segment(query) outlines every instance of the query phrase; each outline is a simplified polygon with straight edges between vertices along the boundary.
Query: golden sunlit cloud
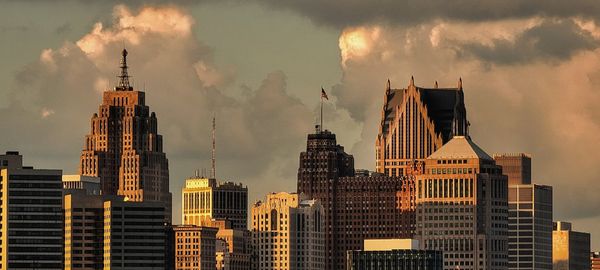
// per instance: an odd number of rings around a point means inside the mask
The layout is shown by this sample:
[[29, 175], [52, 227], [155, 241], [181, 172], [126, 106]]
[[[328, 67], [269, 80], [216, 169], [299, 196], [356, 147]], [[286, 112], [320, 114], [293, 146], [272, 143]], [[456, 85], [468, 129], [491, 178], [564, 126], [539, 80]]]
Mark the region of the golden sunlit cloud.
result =
[[135, 45], [139, 44], [141, 36], [154, 33], [176, 37], [189, 36], [191, 32], [191, 28], [194, 22], [192, 17], [178, 9], [173, 7], [145, 7], [141, 9], [137, 15], [133, 15], [129, 9], [121, 4], [115, 7], [113, 15], [117, 23], [110, 29], [105, 29], [100, 21], [95, 24], [92, 32], [83, 37], [76, 43], [79, 48], [87, 54], [93, 56], [101, 54], [108, 43], [113, 42], [127, 42]]
[[347, 61], [352, 59], [361, 58], [369, 54], [372, 48], [379, 38], [381, 31], [379, 27], [358, 27], [356, 28], [348, 28], [343, 31], [339, 39], [339, 46], [341, 54], [342, 60], [342, 65], [345, 69]]

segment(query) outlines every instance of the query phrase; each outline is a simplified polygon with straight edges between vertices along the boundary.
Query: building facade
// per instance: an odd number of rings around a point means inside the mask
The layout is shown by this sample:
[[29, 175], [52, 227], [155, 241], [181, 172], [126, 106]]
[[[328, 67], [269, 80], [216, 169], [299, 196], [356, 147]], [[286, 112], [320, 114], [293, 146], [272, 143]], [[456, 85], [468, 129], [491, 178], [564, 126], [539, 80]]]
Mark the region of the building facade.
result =
[[179, 226], [174, 226], [173, 228], [175, 235], [174, 239], [175, 255], [175, 270], [195, 270], [216, 269], [216, 234], [218, 230], [217, 228], [207, 227], [202, 227], [191, 225], [183, 225]]
[[99, 112], [93, 115], [91, 121], [91, 131], [86, 137], [80, 160], [79, 174], [99, 177], [102, 189], [102, 194], [127, 196], [131, 201], [158, 201], [164, 203], [168, 214], [166, 218], [170, 223], [171, 195], [169, 191], [169, 180], [168, 161], [163, 150], [162, 136], [158, 134], [158, 126], [156, 116], [145, 103], [145, 93], [134, 89], [129, 83], [126, 58], [127, 51], [123, 50], [122, 55], [120, 80], [118, 86], [112, 91], [104, 91], [103, 100], [99, 108]]
[[84, 270], [103, 269], [104, 265], [104, 211], [103, 206], [104, 200], [103, 196], [87, 194], [85, 190], [81, 189], [72, 189], [69, 193], [64, 196], [64, 202], [63, 207], [65, 215], [64, 234], [64, 242], [65, 252], [64, 256], [65, 264], [65, 270]]
[[414, 178], [410, 176], [386, 176], [380, 173], [369, 172], [364, 170], [354, 171], [354, 161], [352, 156], [344, 152], [344, 148], [337, 144], [335, 134], [317, 128], [316, 133], [308, 135], [307, 146], [306, 150], [300, 154], [300, 165], [298, 173], [298, 192], [320, 201], [324, 207], [325, 261], [325, 269], [342, 269], [346, 267], [346, 250], [358, 250], [362, 248], [362, 240], [370, 238], [409, 238], [413, 236], [415, 228], [414, 203]]
[[65, 193], [69, 193], [70, 191], [77, 190], [85, 190], [87, 194], [94, 195], [100, 195], [101, 191], [100, 178], [98, 177], [78, 175], [63, 175], [62, 180]]
[[433, 88], [416, 87], [412, 77], [407, 89], [392, 89], [389, 79], [384, 96], [384, 103], [381, 114], [381, 121], [375, 145], [376, 149], [376, 171], [391, 176], [399, 176], [408, 174], [412, 171], [420, 171], [419, 167], [426, 158], [440, 148], [454, 136], [468, 136], [468, 124], [461, 79], [457, 88], [438, 88], [436, 83]]
[[443, 257], [441, 251], [427, 250], [423, 250], [419, 249], [418, 241], [411, 239], [369, 239], [364, 241], [364, 250], [351, 250], [347, 251], [347, 270], [378, 270], [382, 269], [391, 270], [406, 270], [411, 269], [434, 270], [443, 270]]
[[218, 185], [216, 179], [196, 177], [186, 179], [185, 186], [182, 191], [182, 220], [184, 225], [188, 225], [207, 226], [215, 220], [229, 220], [233, 229], [247, 230], [248, 196], [248, 189], [240, 184], [236, 184], [231, 182], [219, 183]]
[[501, 166], [504, 174], [508, 176], [509, 181], [509, 185], [514, 185], [531, 184], [531, 155], [524, 153], [514, 153], [510, 154], [504, 153], [506, 154], [495, 154], [494, 157], [496, 164]]
[[591, 252], [590, 255], [591, 266], [591, 270], [600, 270], [600, 252]]
[[522, 270], [527, 269], [534, 270], [552, 269], [552, 231], [553, 227], [552, 214], [552, 187], [533, 184], [523, 184], [521, 185], [509, 185], [509, 235], [508, 240], [509, 254], [509, 269]]
[[0, 269], [63, 269], [63, 226], [62, 197], [62, 170], [35, 169], [31, 167], [23, 166], [22, 157], [18, 152], [7, 152], [6, 155], [0, 155], [1, 212], [1, 249], [0, 253], [1, 259]]
[[216, 265], [217, 270], [242, 270], [249, 269], [252, 264], [252, 235], [250, 231], [246, 230], [219, 228], [219, 229], [216, 235], [217, 240], [216, 255], [217, 260]]
[[421, 243], [422, 249], [443, 251], [444, 259], [444, 269], [508, 269], [508, 192], [507, 177], [501, 173], [501, 167], [496, 165], [493, 159], [469, 139], [463, 136], [454, 136], [451, 140], [426, 159], [424, 174], [416, 175], [416, 185], [417, 189], [416, 206], [417, 238]]
[[590, 269], [591, 265], [590, 258], [590, 233], [572, 231], [572, 223], [567, 222], [558, 221], [554, 223], [553, 234], [553, 270], [577, 270]]
[[325, 268], [323, 222], [323, 208], [317, 200], [308, 200], [304, 197], [294, 193], [279, 192], [266, 195], [265, 202], [259, 201], [252, 206], [252, 223], [253, 249], [255, 256], [253, 269], [262, 269], [293, 270], [295, 269], [320, 270]]

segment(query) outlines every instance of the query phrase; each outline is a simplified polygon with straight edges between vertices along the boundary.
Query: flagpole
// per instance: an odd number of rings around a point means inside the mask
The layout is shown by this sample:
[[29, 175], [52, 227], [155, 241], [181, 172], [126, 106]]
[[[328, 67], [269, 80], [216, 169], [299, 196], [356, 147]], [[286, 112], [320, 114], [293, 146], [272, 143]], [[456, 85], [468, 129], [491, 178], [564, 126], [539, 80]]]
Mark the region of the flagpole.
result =
[[323, 96], [321, 93], [320, 97], [321, 95], [320, 102], [320, 130], [323, 131]]

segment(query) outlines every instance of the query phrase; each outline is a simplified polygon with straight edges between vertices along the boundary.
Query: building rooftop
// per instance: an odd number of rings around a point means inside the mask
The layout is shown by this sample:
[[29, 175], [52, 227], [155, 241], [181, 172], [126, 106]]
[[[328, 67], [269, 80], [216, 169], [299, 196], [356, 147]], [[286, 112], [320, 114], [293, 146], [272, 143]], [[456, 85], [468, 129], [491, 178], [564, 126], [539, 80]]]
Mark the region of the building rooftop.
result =
[[454, 136], [449, 142], [444, 145], [439, 149], [428, 157], [427, 159], [443, 159], [466, 158], [476, 158], [490, 160], [494, 160], [487, 153], [469, 139], [464, 136]]
[[365, 239], [363, 243], [364, 251], [379, 251], [400, 250], [414, 250], [419, 249], [419, 241], [414, 239]]

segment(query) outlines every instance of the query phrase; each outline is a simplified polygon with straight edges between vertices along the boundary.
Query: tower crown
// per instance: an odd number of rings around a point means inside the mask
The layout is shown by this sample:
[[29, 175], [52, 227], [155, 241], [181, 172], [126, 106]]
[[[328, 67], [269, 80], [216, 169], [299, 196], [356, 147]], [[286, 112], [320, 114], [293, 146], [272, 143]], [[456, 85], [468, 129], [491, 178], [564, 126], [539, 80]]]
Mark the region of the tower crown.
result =
[[123, 49], [122, 53], [122, 57], [120, 63], [120, 69], [121, 69], [120, 73], [117, 77], [119, 78], [119, 82], [117, 86], [115, 88], [116, 91], [131, 91], [134, 89], [133, 88], [130, 84], [129, 79], [127, 61], [127, 57], [128, 53], [126, 49]]

